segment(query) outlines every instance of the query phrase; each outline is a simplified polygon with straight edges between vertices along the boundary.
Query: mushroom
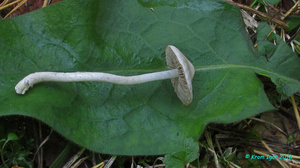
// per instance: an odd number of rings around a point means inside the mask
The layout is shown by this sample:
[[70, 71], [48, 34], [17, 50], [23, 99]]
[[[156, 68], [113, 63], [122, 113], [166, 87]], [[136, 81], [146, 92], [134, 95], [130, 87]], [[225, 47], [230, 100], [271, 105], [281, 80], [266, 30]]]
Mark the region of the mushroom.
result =
[[26, 91], [35, 84], [41, 82], [74, 82], [93, 81], [110, 82], [110, 83], [127, 85], [136, 84], [159, 80], [167, 79], [171, 79], [172, 84], [177, 95], [184, 105], [188, 106], [192, 101], [193, 96], [192, 91], [192, 80], [195, 72], [194, 67], [186, 57], [175, 46], [169, 45], [166, 48], [166, 58], [167, 64], [170, 70], [139, 75], [133, 76], [121, 76], [107, 73], [97, 72], [73, 72], [69, 73], [57, 72], [38, 72], [30, 74], [24, 78], [15, 86], [15, 90], [17, 94], [25, 94]]

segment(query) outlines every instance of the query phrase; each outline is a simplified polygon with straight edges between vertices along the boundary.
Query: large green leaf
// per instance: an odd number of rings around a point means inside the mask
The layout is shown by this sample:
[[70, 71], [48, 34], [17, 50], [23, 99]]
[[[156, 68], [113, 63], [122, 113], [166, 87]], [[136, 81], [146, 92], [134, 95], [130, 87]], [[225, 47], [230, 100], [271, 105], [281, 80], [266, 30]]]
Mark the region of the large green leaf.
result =
[[[14, 18], [0, 21], [0, 116], [9, 115], [23, 115], [36, 118], [48, 124], [61, 134], [77, 144], [97, 152], [124, 155], [146, 155], [170, 153], [185, 150], [186, 140], [191, 138], [197, 140], [208, 122], [228, 123], [237, 121], [273, 108], [264, 92], [262, 84], [255, 73], [271, 77], [285, 97], [300, 90], [300, 81], [299, 60], [282, 42], [269, 61], [253, 49], [251, 41], [244, 29], [243, 22], [238, 9], [220, 1], [201, 0], [197, 1], [163, 1], [80, 0], [67, 0], [38, 11]], [[14, 90], [16, 83], [30, 73], [40, 71], [59, 71], [63, 72], [84, 71], [98, 71], [126, 75], [142, 74], [167, 69], [165, 61], [164, 50], [168, 43], [177, 46], [195, 66], [196, 71], [193, 83], [194, 100], [189, 107], [184, 106], [177, 97], [169, 80], [159, 81], [129, 86], [95, 82], [69, 83], [43, 83], [36, 85], [24, 95], [17, 95]], [[285, 53], [292, 53], [288, 55], [279, 54], [282, 47]]]

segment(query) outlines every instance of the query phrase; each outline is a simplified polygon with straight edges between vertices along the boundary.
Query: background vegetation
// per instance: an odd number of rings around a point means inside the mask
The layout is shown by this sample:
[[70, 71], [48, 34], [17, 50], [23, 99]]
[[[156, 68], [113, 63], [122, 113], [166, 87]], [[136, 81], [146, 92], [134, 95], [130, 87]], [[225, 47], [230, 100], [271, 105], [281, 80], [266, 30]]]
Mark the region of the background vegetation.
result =
[[[0, 167], [10, 167], [14, 166], [27, 167], [62, 167], [63, 165], [67, 167], [100, 167], [112, 165], [111, 167], [150, 167], [164, 167], [166, 163], [169, 165], [177, 165], [186, 164], [185, 167], [293, 167], [300, 167], [298, 159], [300, 159], [299, 142], [299, 134], [300, 124], [298, 110], [300, 95], [299, 91], [287, 100], [281, 101], [281, 96], [276, 92], [276, 87], [269, 78], [262, 76], [258, 76], [264, 85], [264, 89], [271, 102], [277, 109], [260, 114], [241, 121], [229, 124], [220, 124], [212, 123], [207, 126], [198, 142], [200, 150], [200, 154], [197, 160], [190, 163], [189, 156], [179, 164], [168, 157], [176, 157], [178, 156], [131, 156], [133, 157], [103, 155], [86, 150], [65, 139], [49, 127], [38, 120], [29, 117], [17, 116], [6, 116], [0, 118], [0, 131], [1, 163]], [[253, 1], [245, 1], [229, 2], [236, 6], [240, 7], [246, 23], [245, 27], [253, 42], [254, 47], [261, 51], [257, 46], [258, 37], [257, 33], [257, 25], [261, 22], [267, 22], [274, 32], [284, 40], [298, 56], [300, 51], [299, 20], [299, 1], [285, 0], [287, 1], [264, 1], [257, 0]], [[0, 7], [2, 18], [14, 17], [40, 8], [44, 5], [51, 4], [55, 2], [37, 0], [35, 1], [4, 1]], [[264, 156], [271, 155], [271, 153], [278, 156], [282, 155], [288, 159], [274, 159], [270, 161], [266, 159], [248, 159], [244, 157], [248, 154], [251, 156]], [[16, 4], [9, 6], [5, 5], [16, 2]], [[271, 35], [271, 40], [277, 39]], [[184, 153], [180, 158], [185, 157]], [[271, 47], [265, 50], [271, 50]]]

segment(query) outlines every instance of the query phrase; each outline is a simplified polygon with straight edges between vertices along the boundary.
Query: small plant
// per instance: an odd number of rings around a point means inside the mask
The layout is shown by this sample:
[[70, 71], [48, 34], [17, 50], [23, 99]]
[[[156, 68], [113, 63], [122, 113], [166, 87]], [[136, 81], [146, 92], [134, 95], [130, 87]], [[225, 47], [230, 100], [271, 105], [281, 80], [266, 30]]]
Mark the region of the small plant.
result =
[[1, 148], [1, 160], [4, 166], [4, 167], [8, 168], [8, 164], [7, 166], [6, 161], [4, 158], [4, 154], [9, 152], [6, 150], [5, 149], [6, 146], [9, 141], [19, 140], [18, 139], [18, 138], [16, 134], [14, 133], [10, 133], [6, 136], [8, 137], [5, 139], [4, 138], [0, 140], [0, 143], [4, 142]]
[[32, 163], [31, 162], [27, 160], [27, 157], [32, 154], [29, 150], [24, 147], [18, 140], [20, 140], [20, 138], [14, 133], [12, 132], [7, 134], [7, 137], [0, 140], [1, 149], [0, 151], [1, 155], [1, 159], [2, 165], [0, 165], [0, 168], [4, 168], [2, 167], [8, 168], [14, 166], [25, 166], [30, 168], [32, 167]]

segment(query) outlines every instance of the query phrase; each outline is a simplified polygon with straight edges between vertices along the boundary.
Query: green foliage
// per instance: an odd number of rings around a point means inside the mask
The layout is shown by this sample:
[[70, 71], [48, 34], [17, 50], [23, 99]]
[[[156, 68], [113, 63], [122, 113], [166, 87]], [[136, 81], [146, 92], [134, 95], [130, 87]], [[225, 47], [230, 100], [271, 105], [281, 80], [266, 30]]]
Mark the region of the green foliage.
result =
[[198, 158], [199, 154], [198, 152], [199, 150], [199, 146], [197, 142], [195, 142], [191, 139], [185, 139], [183, 143], [184, 145], [182, 151], [179, 151], [174, 153], [168, 154], [164, 157], [163, 162], [168, 166], [166, 167], [175, 168], [181, 168], [185, 166], [186, 164], [191, 162]]
[[32, 163], [29, 161], [28, 160], [28, 155], [29, 157], [32, 153], [29, 151], [28, 146], [26, 147], [18, 140], [22, 139], [18, 137], [14, 132], [9, 132], [11, 133], [8, 133], [6, 138], [2, 138], [0, 141], [0, 150], [1, 160], [2, 164], [0, 164], [0, 168], [6, 168], [14, 166], [25, 166], [30, 168], [32, 167]]
[[63, 163], [65, 163], [71, 151], [73, 146], [72, 143], [69, 142], [64, 149], [56, 159], [51, 165], [49, 168], [53, 168], [62, 167]]
[[17, 135], [14, 133], [8, 133], [6, 140], [5, 138], [4, 138], [0, 140], [0, 143], [4, 143], [3, 144], [0, 151], [1, 155], [1, 160], [3, 164], [6, 168], [8, 168], [7, 163], [6, 165], [6, 160], [4, 158], [4, 154], [8, 153], [5, 151], [6, 144], [10, 141], [13, 141], [18, 139]]
[[296, 15], [291, 15], [286, 19], [286, 23], [290, 26], [289, 27], [286, 31], [290, 31], [294, 29], [300, 25], [300, 16]]
[[[295, 49], [298, 53], [299, 55], [300, 53], [300, 45], [299, 44], [295, 44]], [[299, 42], [300, 40], [300, 35], [297, 35], [295, 39], [296, 40]]]
[[[299, 79], [300, 75], [299, 66], [300, 62], [299, 59], [294, 52], [292, 52], [290, 47], [278, 36], [272, 33], [270, 38], [265, 36], [271, 32], [271, 28], [265, 23], [261, 23], [258, 28], [257, 40], [259, 52], [267, 57], [268, 62], [271, 63], [270, 67], [275, 71], [279, 73], [284, 73], [286, 77], [281, 79], [279, 76], [270, 74], [266, 76], [271, 77], [272, 83], [276, 84], [276, 88], [281, 97], [282, 101], [285, 99], [292, 94], [297, 90], [299, 90]], [[273, 45], [275, 41], [276, 46]], [[264, 48], [265, 50], [261, 49]]]
[[265, 1], [266, 2], [272, 5], [278, 4], [280, 1], [281, 0], [254, 0], [251, 4], [250, 6], [252, 6], [257, 3], [261, 3], [261, 4], [265, 5]]
[[[196, 150], [192, 149], [207, 123], [211, 122], [222, 123], [234, 122], [274, 108], [264, 92], [263, 85], [255, 74], [267, 76], [277, 85], [277, 89], [283, 99], [300, 90], [300, 61], [287, 45], [279, 39], [276, 47], [266, 46], [265, 28], [259, 28], [259, 47], [268, 49], [262, 55], [268, 55], [267, 59], [255, 50], [245, 30], [242, 18], [238, 9], [220, 0], [212, 1], [208, 0], [192, 1], [155, 1], [155, 5], [149, 1], [87, 0], [71, 1], [67, 0], [19, 17], [0, 21], [0, 116], [11, 115], [22, 115], [34, 117], [46, 123], [58, 132], [72, 141], [88, 149], [98, 152], [117, 155], [146, 155], [169, 154], [164, 162], [183, 164], [191, 161], [197, 157]], [[164, 56], [164, 48], [170, 44], [177, 46], [194, 65], [196, 70], [193, 85], [194, 100], [189, 107], [183, 106], [174, 92], [170, 81], [158, 81], [137, 85], [125, 86], [94, 82], [68, 83], [45, 83], [39, 84], [22, 96], [15, 94], [14, 87], [17, 82], [30, 73], [41, 71], [59, 71], [64, 72], [87, 71], [99, 71], [124, 75], [140, 74], [167, 69]]]
[[277, 4], [282, 0], [263, 0], [273, 5]]
[[232, 160], [236, 153], [236, 149], [234, 150], [233, 151], [232, 147], [230, 147], [225, 150], [223, 156], [224, 154], [224, 159], [226, 159], [226, 161], [232, 161]]

